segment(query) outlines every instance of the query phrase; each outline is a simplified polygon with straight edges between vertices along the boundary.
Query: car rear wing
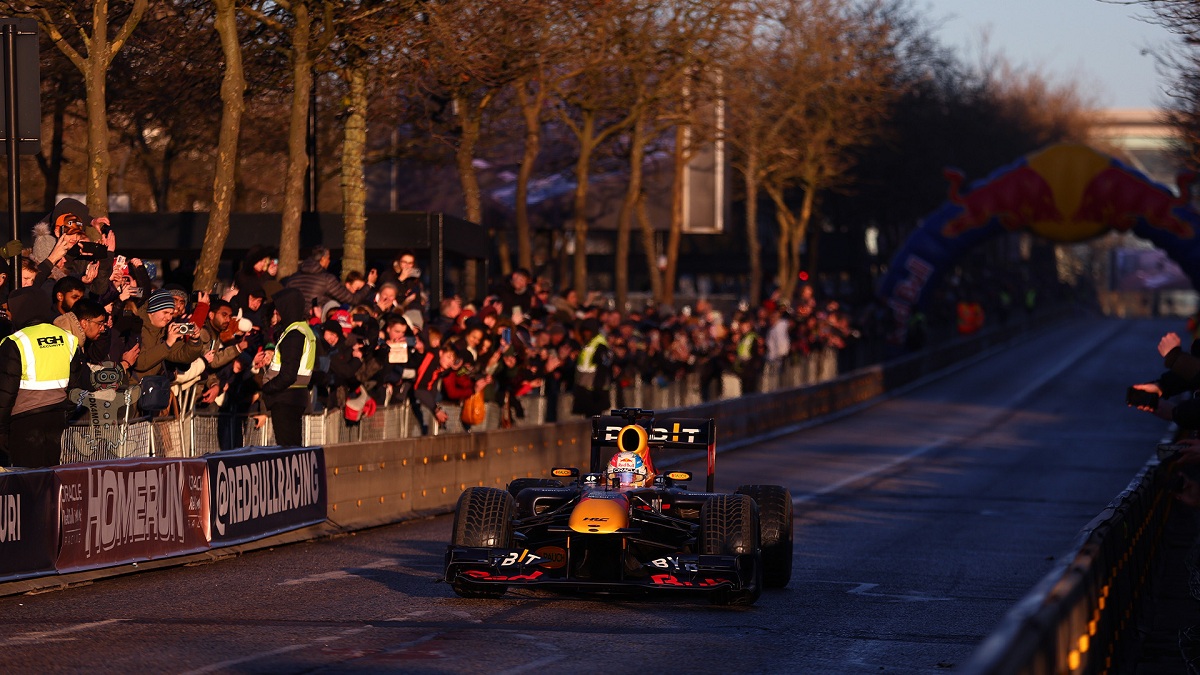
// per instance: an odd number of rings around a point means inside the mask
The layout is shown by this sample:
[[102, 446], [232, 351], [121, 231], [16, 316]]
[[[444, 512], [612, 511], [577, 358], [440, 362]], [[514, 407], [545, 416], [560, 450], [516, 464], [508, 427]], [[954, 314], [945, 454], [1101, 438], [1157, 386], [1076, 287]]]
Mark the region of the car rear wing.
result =
[[613, 453], [618, 451], [617, 437], [620, 429], [630, 424], [637, 424], [646, 429], [651, 447], [672, 450], [707, 452], [707, 491], [713, 492], [715, 477], [715, 451], [716, 429], [715, 420], [711, 418], [691, 418], [668, 416], [655, 418], [652, 411], [643, 411], [639, 409], [624, 409], [612, 411], [619, 414], [592, 417], [591, 460], [591, 472], [600, 473]]

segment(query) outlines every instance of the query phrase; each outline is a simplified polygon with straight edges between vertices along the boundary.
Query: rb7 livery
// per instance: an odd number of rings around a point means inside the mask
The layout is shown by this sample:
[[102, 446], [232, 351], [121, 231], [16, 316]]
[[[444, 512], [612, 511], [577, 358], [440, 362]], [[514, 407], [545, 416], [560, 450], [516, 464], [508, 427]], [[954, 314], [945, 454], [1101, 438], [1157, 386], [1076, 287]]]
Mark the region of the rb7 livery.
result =
[[[525, 587], [570, 592], [617, 594], [669, 594], [703, 596], [717, 604], [748, 605], [756, 601], [764, 587], [785, 587], [790, 580], [793, 556], [791, 495], [785, 487], [769, 485], [743, 485], [732, 494], [714, 493], [715, 457], [715, 422], [711, 419], [655, 419], [653, 411], [622, 409], [594, 418], [589, 473], [581, 473], [578, 468], [553, 468], [552, 477], [513, 480], [505, 489], [475, 487], [466, 489], [458, 500], [451, 543], [447, 551], [445, 579], [459, 596], [471, 598], [501, 597], [509, 588]], [[689, 491], [690, 471], [655, 471], [651, 450], [664, 448], [707, 450], [708, 466], [706, 492]]]

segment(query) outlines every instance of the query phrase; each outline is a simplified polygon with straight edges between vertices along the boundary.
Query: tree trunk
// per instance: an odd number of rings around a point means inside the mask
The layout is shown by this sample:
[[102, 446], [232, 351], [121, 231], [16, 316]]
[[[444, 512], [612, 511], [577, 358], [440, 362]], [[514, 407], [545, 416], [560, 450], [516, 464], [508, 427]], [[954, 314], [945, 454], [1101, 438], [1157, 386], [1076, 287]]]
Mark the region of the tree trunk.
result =
[[746, 215], [747, 245], [749, 260], [750, 274], [749, 303], [751, 307], [756, 307], [760, 304], [763, 274], [761, 257], [762, 253], [759, 238], [757, 217], [758, 207], [758, 164], [757, 156], [754, 151], [747, 152], [745, 178], [746, 204], [745, 211]]
[[674, 174], [672, 186], [672, 203], [670, 228], [666, 250], [667, 264], [663, 282], [663, 303], [670, 305], [674, 303], [674, 296], [677, 279], [678, 259], [683, 224], [684, 174], [686, 170], [688, 149], [685, 147], [687, 138], [686, 127], [682, 125], [676, 128], [676, 138], [674, 160]]
[[647, 272], [650, 280], [652, 296], [656, 306], [663, 302], [663, 286], [662, 277], [658, 267], [656, 242], [655, 233], [647, 211], [645, 194], [641, 194], [637, 203], [637, 215], [640, 226], [642, 238], [642, 243], [647, 263]]
[[[80, 31], [87, 56], [79, 53], [64, 37], [57, 22], [59, 18], [44, 7], [34, 9], [49, 38], [83, 75], [86, 94], [86, 103], [88, 148], [87, 203], [89, 212], [93, 217], [106, 216], [108, 212], [108, 174], [109, 168], [108, 133], [106, 103], [106, 75], [112, 59], [121, 49], [145, 12], [149, 0], [134, 0], [115, 39], [110, 42], [108, 38], [108, 0], [97, 0], [91, 4], [93, 33], [90, 37]], [[70, 30], [79, 30], [73, 19]]]
[[61, 172], [63, 159], [66, 99], [54, 96], [51, 120], [50, 154], [46, 156], [39, 152], [36, 159], [45, 182], [42, 201], [43, 209], [47, 212], [52, 211], [56, 203], [61, 181]]
[[579, 297], [580, 303], [585, 303], [588, 289], [587, 268], [587, 246], [588, 224], [586, 211], [591, 157], [595, 147], [595, 112], [585, 111], [583, 115], [583, 122], [579, 135], [580, 147], [575, 170], [576, 186], [574, 192], [574, 213], [572, 223], [575, 239], [574, 268], [574, 287]]
[[474, 164], [474, 151], [480, 137], [482, 120], [482, 105], [478, 107], [473, 106], [464, 97], [456, 96], [455, 101], [461, 125], [461, 134], [456, 152], [456, 162], [463, 194], [466, 219], [474, 224], [482, 224], [482, 202], [478, 178]]
[[214, 0], [216, 11], [215, 25], [221, 41], [225, 63], [221, 88], [222, 110], [214, 177], [212, 206], [194, 281], [194, 290], [209, 290], [215, 282], [225, 242], [228, 236], [230, 215], [234, 203], [237, 168], [238, 143], [241, 119], [244, 112], [244, 94], [246, 86], [236, 16], [236, 0]]
[[545, 97], [544, 89], [540, 83], [536, 84], [537, 89], [536, 93], [531, 94], [528, 89], [529, 82], [523, 81], [517, 83], [517, 91], [525, 124], [524, 154], [518, 173], [515, 199], [516, 233], [518, 245], [518, 266], [532, 270], [531, 229], [528, 212], [528, 194], [529, 182], [534, 170], [536, 160], [540, 152], [540, 133], [541, 113]]
[[366, 190], [363, 161], [367, 140], [366, 118], [369, 101], [367, 93], [367, 68], [362, 65], [354, 65], [345, 73], [348, 83], [347, 113], [344, 123], [344, 135], [341, 166], [341, 184], [343, 199], [344, 236], [342, 267], [343, 278], [348, 272], [357, 270], [366, 273], [365, 249], [366, 231], [366, 219], [365, 214]]
[[164, 150], [160, 164], [159, 179], [154, 198], [154, 208], [156, 212], [161, 213], [169, 212], [169, 196], [171, 191], [173, 162], [177, 155], [176, 150], [176, 142], [170, 138]]
[[805, 240], [814, 209], [815, 197], [815, 190], [811, 187], [807, 187], [805, 192], [798, 218], [793, 218], [793, 228], [790, 251], [792, 272], [793, 278], [801, 269], [801, 249]]
[[[106, 108], [106, 96], [107, 50], [101, 46], [107, 44], [106, 25], [96, 26], [88, 59], [88, 69], [85, 75], [86, 100], [85, 107], [87, 114], [88, 173], [86, 190], [88, 211], [93, 218], [108, 215], [108, 174], [110, 162]], [[105, 12], [105, 24], [108, 17]]]
[[631, 141], [629, 164], [630, 176], [625, 197], [618, 215], [615, 269], [615, 299], [617, 308], [623, 312], [628, 311], [629, 259], [631, 244], [630, 240], [634, 212], [642, 190], [643, 167], [646, 133], [644, 116], [639, 116], [634, 123]]
[[302, 1], [292, 4], [295, 22], [292, 32], [292, 79], [293, 89], [290, 109], [288, 139], [288, 159], [285, 176], [283, 208], [277, 277], [281, 279], [295, 272], [299, 262], [299, 244], [306, 175], [309, 162], [307, 150], [307, 125], [313, 75], [310, 48], [312, 20], [307, 4]]
[[775, 206], [776, 220], [779, 230], [777, 242], [777, 260], [778, 264], [777, 281], [781, 290], [782, 297], [790, 297], [791, 293], [794, 288], [795, 272], [791, 265], [790, 244], [794, 231], [794, 216], [788, 208], [781, 187], [768, 182], [764, 187]]

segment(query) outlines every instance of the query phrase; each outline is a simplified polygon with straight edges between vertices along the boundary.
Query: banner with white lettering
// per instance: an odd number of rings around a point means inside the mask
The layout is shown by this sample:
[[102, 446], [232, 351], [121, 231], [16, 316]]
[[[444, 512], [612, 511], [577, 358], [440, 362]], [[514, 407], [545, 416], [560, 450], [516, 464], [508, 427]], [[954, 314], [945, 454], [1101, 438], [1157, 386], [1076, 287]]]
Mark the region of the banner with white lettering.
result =
[[212, 519], [210, 527], [212, 546], [222, 546], [244, 542], [323, 522], [327, 516], [326, 481], [323, 448], [253, 448], [209, 454], [206, 458], [209, 466], [210, 500]]
[[202, 459], [132, 459], [66, 465], [55, 469], [60, 484], [61, 544], [57, 562], [57, 569], [63, 573], [193, 553], [207, 549], [208, 497], [206, 462]]
[[0, 472], [0, 580], [10, 580], [33, 576], [40, 576], [54, 572], [58, 547], [59, 529], [55, 475], [52, 469]]

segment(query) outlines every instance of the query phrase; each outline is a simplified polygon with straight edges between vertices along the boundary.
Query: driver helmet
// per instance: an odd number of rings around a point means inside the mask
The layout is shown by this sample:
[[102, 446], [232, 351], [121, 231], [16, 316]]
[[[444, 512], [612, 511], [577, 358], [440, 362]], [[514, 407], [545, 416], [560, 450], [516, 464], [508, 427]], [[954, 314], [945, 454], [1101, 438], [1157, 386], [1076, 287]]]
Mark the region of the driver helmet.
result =
[[650, 476], [644, 461], [637, 453], [623, 451], [616, 454], [612, 457], [606, 471], [606, 481], [609, 486], [615, 485], [620, 489], [636, 488], [645, 487], [649, 482]]

